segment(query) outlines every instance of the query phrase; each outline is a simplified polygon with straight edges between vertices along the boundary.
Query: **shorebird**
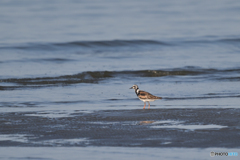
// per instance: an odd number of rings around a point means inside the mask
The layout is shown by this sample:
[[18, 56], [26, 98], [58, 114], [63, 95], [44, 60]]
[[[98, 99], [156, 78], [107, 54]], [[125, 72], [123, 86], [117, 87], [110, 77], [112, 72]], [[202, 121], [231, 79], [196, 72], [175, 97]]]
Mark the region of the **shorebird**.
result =
[[148, 102], [153, 101], [160, 99], [162, 99], [162, 97], [158, 97], [151, 94], [145, 91], [139, 90], [138, 86], [137, 85], [133, 85], [130, 89], [134, 89], [136, 94], [140, 100], [144, 102], [144, 106], [143, 109], [145, 109], [146, 103], [147, 101], [148, 103], [148, 110], [150, 107], [150, 103]]

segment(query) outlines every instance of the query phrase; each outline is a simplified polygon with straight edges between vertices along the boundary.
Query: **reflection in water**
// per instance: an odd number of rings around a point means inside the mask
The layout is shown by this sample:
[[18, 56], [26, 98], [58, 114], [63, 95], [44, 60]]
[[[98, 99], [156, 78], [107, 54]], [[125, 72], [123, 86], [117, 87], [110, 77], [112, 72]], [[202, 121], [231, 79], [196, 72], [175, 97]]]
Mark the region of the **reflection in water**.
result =
[[184, 124], [184, 121], [178, 121], [168, 120], [164, 120], [162, 121], [141, 121], [137, 124], [140, 125], [144, 125], [151, 124], [151, 127], [149, 128], [162, 129], [178, 129], [193, 130], [191, 131], [198, 130], [208, 130], [206, 129], [214, 130], [218, 129], [227, 128], [228, 126], [219, 125], [213, 124], [203, 125], [197, 124], [199, 125], [194, 125]]
[[155, 122], [156, 121], [141, 121], [137, 124], [140, 125], [151, 124]]
[[219, 129], [226, 128], [229, 126], [224, 126], [211, 124], [207, 125], [183, 125], [179, 124], [181, 125], [172, 125], [156, 126], [152, 126], [151, 128], [159, 129], [163, 128], [168, 129], [166, 128], [173, 129], [182, 129], [194, 131], [195, 130], [214, 130]]

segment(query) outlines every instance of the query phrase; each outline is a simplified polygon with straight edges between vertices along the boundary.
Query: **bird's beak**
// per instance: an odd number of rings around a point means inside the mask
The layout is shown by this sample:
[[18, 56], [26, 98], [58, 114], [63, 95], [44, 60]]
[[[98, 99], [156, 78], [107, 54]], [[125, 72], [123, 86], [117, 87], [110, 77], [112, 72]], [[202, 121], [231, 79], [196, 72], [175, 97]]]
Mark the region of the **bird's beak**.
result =
[[132, 87], [128, 89], [133, 89], [133, 87]]

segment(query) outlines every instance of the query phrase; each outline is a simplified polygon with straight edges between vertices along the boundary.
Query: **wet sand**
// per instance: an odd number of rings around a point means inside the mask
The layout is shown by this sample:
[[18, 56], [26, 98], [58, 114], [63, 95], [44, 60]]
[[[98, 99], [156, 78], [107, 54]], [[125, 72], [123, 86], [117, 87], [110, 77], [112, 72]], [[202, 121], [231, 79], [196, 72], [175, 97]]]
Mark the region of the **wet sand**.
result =
[[50, 116], [44, 112], [22, 112], [0, 113], [0, 146], [36, 146], [40, 147], [55, 146], [98, 146], [131, 147], [167, 147], [204, 148], [215, 147], [240, 148], [239, 138], [240, 140], [240, 109], [208, 109], [157, 109], [117, 110], [86, 111], [78, 110], [68, 116], [60, 113], [56, 116]]

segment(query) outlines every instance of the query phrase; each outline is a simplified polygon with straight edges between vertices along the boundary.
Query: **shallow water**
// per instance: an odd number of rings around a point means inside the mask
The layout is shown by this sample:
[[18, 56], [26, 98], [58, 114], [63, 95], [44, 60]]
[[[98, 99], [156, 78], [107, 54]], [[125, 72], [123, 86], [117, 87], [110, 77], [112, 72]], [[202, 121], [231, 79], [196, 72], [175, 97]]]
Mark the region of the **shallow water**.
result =
[[[42, 150], [49, 145], [54, 149], [59, 146], [71, 147], [75, 146], [138, 147], [176, 147], [186, 147], [203, 148], [214, 147], [239, 148], [239, 139], [240, 69], [239, 56], [240, 46], [240, 19], [238, 15], [240, 3], [234, 0], [206, 1], [193, 2], [188, 0], [180, 1], [124, 1], [114, 2], [106, 0], [102, 1], [81, 2], [75, 1], [22, 1], [0, 1], [1, 24], [0, 31], [0, 135], [0, 147], [11, 146], [18, 150], [23, 146], [40, 146]], [[133, 90], [128, 89], [134, 84], [138, 84], [139, 88], [164, 98], [151, 103], [151, 110], [143, 110], [143, 104], [136, 96]], [[97, 135], [105, 135], [109, 137], [102, 137]]]
[[67, 146], [71, 147], [80, 146], [111, 146], [116, 147], [120, 146], [125, 147], [184, 147], [188, 148], [193, 147], [201, 148], [216, 147], [239, 148], [239, 125], [240, 110], [238, 109], [208, 108], [204, 109], [173, 109], [150, 109], [106, 110], [102, 110], [89, 112], [77, 110], [70, 114], [65, 111], [54, 113], [46, 111], [19, 112], [1, 113], [1, 137], [0, 135], [1, 146], [37, 146], [42, 147], [55, 146]]

